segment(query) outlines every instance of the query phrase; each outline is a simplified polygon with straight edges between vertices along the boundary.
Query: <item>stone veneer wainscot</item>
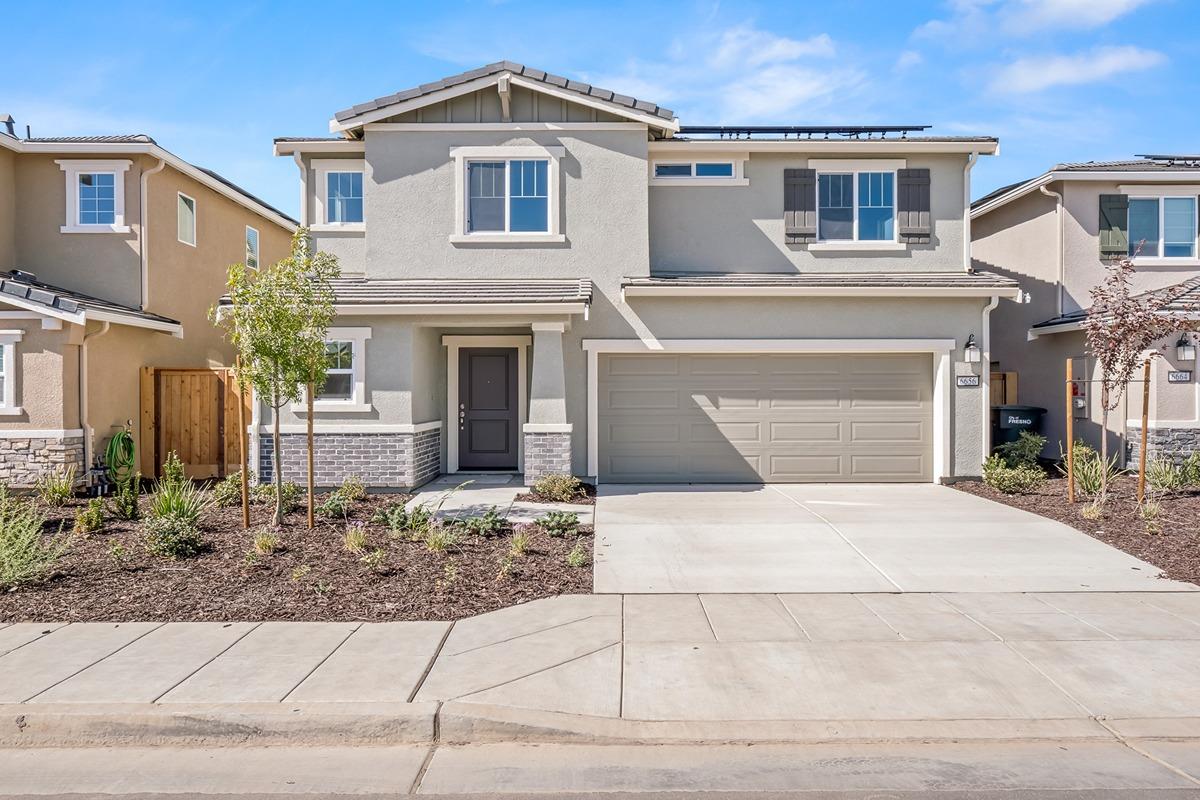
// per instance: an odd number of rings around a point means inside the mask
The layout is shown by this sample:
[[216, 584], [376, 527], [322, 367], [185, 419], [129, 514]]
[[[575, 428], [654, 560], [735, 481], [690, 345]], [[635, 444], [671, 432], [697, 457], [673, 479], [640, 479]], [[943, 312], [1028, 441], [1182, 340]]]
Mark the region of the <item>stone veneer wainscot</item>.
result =
[[[1151, 427], [1147, 454], [1150, 459], [1164, 458], [1178, 463], [1195, 452], [1200, 452], [1200, 427], [1173, 427]], [[1127, 430], [1127, 458], [1130, 464], [1136, 464], [1139, 458], [1142, 439], [1142, 431], [1140, 426], [1130, 426]]]
[[58, 437], [37, 436], [31, 437], [0, 437], [0, 484], [16, 487], [32, 487], [42, 475], [74, 467], [76, 480], [81, 480], [84, 475], [83, 435]]

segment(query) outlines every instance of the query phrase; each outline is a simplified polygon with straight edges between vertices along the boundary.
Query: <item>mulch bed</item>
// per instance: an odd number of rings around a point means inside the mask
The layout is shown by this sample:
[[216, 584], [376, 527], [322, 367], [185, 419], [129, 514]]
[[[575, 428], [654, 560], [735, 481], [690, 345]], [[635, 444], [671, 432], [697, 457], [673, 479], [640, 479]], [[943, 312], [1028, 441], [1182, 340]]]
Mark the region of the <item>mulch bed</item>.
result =
[[[595, 485], [583, 483], [581, 487], [583, 494], [581, 496], [566, 502], [576, 505], [595, 505], [596, 491]], [[514, 499], [517, 501], [551, 504], [556, 504], [565, 502], [545, 497], [533, 491], [520, 494]]]
[[1066, 501], [1066, 483], [1064, 478], [1049, 479], [1033, 492], [1025, 495], [1004, 495], [977, 481], [955, 483], [954, 488], [1062, 522], [1161, 569], [1165, 578], [1200, 583], [1200, 491], [1190, 491], [1151, 495], [1162, 509], [1153, 522], [1142, 519], [1136, 500], [1136, 477], [1122, 476], [1110, 485], [1109, 496], [1098, 519], [1088, 520], [1081, 513], [1091, 500], [1079, 499], [1073, 506]]
[[[519, 527], [531, 540], [524, 556], [510, 556], [511, 529], [490, 537], [466, 534], [447, 553], [430, 552], [423, 541], [412, 541], [370, 520], [378, 508], [407, 499], [403, 494], [373, 494], [353, 506], [348, 520], [366, 523], [368, 534], [367, 552], [382, 550], [382, 560], [376, 566], [343, 545], [347, 519], [318, 519], [315, 530], [307, 530], [303, 507], [289, 514], [278, 534], [285, 549], [269, 555], [249, 556], [254, 531], [269, 524], [270, 507], [253, 505], [251, 531], [241, 529], [241, 508], [212, 508], [201, 521], [207, 550], [197, 557], [173, 562], [147, 553], [140, 524], [107, 517], [103, 531], [80, 537], [44, 581], [0, 594], [0, 622], [35, 621], [172, 621], [307, 620], [334, 621], [452, 620], [553, 595], [592, 592], [591, 528], [582, 528], [580, 537], [553, 538], [533, 524]], [[50, 531], [69, 530], [83, 499], [61, 509], [48, 509]], [[577, 542], [588, 552], [588, 567], [570, 567], [565, 559]]]

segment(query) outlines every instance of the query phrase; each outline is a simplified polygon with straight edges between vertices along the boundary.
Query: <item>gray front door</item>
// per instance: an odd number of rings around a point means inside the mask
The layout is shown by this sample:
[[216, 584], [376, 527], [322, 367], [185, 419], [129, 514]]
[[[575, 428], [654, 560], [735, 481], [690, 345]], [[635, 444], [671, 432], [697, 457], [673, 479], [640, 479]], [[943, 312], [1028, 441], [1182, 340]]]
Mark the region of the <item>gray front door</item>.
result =
[[518, 435], [520, 426], [518, 407], [518, 357], [516, 348], [465, 348], [460, 351], [459, 373], [459, 468], [464, 470], [475, 469], [495, 469], [516, 470], [518, 463]]

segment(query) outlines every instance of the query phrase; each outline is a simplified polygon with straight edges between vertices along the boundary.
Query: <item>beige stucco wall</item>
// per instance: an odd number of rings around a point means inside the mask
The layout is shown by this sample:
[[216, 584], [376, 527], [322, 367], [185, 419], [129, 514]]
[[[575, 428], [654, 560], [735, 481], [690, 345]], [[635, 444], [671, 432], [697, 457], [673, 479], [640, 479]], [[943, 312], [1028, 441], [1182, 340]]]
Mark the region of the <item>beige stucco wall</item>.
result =
[[57, 330], [43, 329], [40, 319], [2, 319], [0, 323], [2, 330], [23, 330], [23, 337], [15, 346], [17, 365], [14, 402], [24, 410], [20, 415], [0, 416], [0, 429], [21, 429], [48, 430], [77, 429], [79, 425], [78, 402], [78, 326], [65, 325]]
[[15, 267], [16, 249], [16, 176], [15, 169], [16, 153], [0, 145], [0, 270], [7, 270]]

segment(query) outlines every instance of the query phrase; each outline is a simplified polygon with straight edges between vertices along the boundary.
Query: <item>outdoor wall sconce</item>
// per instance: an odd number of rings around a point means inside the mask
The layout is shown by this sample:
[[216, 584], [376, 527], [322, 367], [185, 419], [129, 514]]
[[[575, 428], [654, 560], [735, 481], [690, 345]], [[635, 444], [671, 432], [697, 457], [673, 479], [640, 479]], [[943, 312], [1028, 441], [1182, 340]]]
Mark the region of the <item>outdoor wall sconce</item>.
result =
[[1176, 356], [1178, 361], [1196, 361], [1196, 346], [1189, 338], [1187, 333], [1182, 333], [1176, 344]]
[[971, 363], [979, 363], [981, 360], [981, 351], [975, 340], [974, 334], [970, 334], [964, 348], [964, 354], [966, 362]]

